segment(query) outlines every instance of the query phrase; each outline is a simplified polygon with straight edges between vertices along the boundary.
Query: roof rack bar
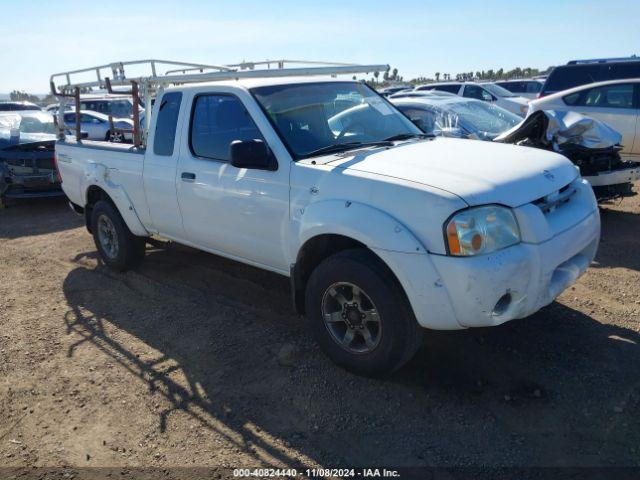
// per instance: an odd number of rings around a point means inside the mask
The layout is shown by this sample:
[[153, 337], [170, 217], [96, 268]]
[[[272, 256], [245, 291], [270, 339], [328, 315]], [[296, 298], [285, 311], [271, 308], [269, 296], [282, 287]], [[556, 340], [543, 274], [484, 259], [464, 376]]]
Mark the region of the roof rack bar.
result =
[[[242, 61], [241, 63], [224, 65], [226, 69], [254, 70], [256, 66], [266, 65], [269, 70], [272, 64], [277, 64], [277, 68], [284, 69], [286, 64], [308, 65], [321, 66], [350, 66], [355, 65], [350, 63], [319, 61], [298, 60], [282, 59], [277, 60], [249, 61]], [[192, 67], [194, 68], [178, 69], [171, 70], [166, 72], [166, 75], [180, 72], [185, 73], [191, 71], [198, 71], [203, 72], [203, 69], [199, 67]], [[214, 68], [218, 68], [216, 67], [205, 67], [205, 69]]]
[[[125, 66], [147, 66], [150, 70], [149, 78], [161, 78], [157, 73], [157, 65], [167, 65], [172, 67], [199, 68], [209, 68], [227, 71], [232, 70], [228, 67], [169, 60], [145, 59], [122, 62], [118, 62], [53, 74], [49, 79], [55, 86], [61, 77], [67, 81], [59, 87], [71, 89], [76, 86], [82, 87], [95, 86], [100, 88], [104, 88], [104, 80], [102, 72], [106, 70], [112, 78], [112, 80], [121, 79], [126, 79]], [[94, 73], [96, 80], [92, 81], [76, 82], [72, 82], [72, 76]]]
[[[388, 70], [388, 65], [381, 64], [375, 65], [361, 65], [321, 62], [283, 60], [255, 62], [246, 62], [239, 64], [245, 68], [238, 71], [238, 66], [219, 66], [170, 61], [152, 60], [137, 60], [139, 61], [120, 62], [94, 67], [55, 74], [51, 76], [52, 94], [58, 95], [76, 87], [83, 89], [95, 87], [102, 89], [106, 87], [106, 77], [102, 77], [99, 72], [104, 69], [110, 69], [112, 76], [109, 80], [111, 86], [130, 86], [132, 81], [155, 87], [176, 84], [229, 80], [235, 80], [243, 78], [270, 78], [296, 76], [329, 75], [336, 75], [366, 73]], [[125, 73], [125, 65], [148, 65], [152, 71], [150, 76], [127, 77]], [[186, 68], [180, 68], [168, 71], [173, 73], [162, 75], [153, 74], [158, 64], [166, 64]], [[77, 82], [72, 82], [71, 76], [91, 72], [96, 74], [96, 80]], [[250, 69], [249, 65], [268, 65], [278, 62], [279, 68], [273, 69]], [[286, 62], [291, 63], [308, 64], [313, 66], [293, 68], [283, 68]], [[62, 77], [66, 79], [66, 84], [56, 85], [56, 79]], [[175, 73], [197, 70], [202, 73]], [[216, 70], [212, 72], [205, 72], [201, 70]]]
[[[75, 111], [80, 112], [80, 93], [92, 88], [106, 89], [109, 94], [118, 94], [131, 95], [133, 99], [133, 138], [135, 147], [141, 147], [146, 140], [151, 116], [150, 105], [151, 95], [167, 86], [194, 83], [211, 82], [252, 78], [274, 78], [304, 76], [330, 76], [360, 74], [388, 71], [389, 66], [385, 64], [362, 65], [328, 62], [283, 59], [254, 62], [244, 62], [233, 65], [209, 65], [174, 61], [152, 60], [140, 60], [124, 62], [116, 62], [104, 65], [54, 74], [50, 78], [50, 87], [53, 95], [60, 97], [62, 105], [65, 97], [75, 96]], [[128, 77], [124, 67], [132, 65], [144, 65], [150, 69], [150, 75], [144, 76]], [[144, 128], [140, 128], [138, 109], [140, 102], [140, 91], [144, 96], [146, 112]], [[71, 76], [88, 73], [95, 74], [95, 80], [73, 82]], [[158, 75], [157, 70], [158, 64], [174, 66], [163, 75]], [[125, 86], [130, 88], [122, 91], [113, 90], [113, 86]], [[303, 65], [296, 68], [285, 68], [285, 64]], [[64, 78], [66, 83], [56, 85], [56, 79]], [[109, 70], [111, 76], [101, 74], [103, 70]], [[271, 64], [277, 64], [277, 68], [271, 68]], [[81, 134], [78, 125], [76, 135]], [[256, 69], [258, 65], [268, 67]], [[64, 124], [60, 115], [60, 125]], [[186, 73], [195, 71], [200, 73]]]
[[585, 59], [581, 59], [571, 60], [566, 64], [571, 65], [579, 64], [598, 63], [621, 62], [634, 61], [640, 61], [640, 56], [632, 55], [628, 57], [605, 58]]

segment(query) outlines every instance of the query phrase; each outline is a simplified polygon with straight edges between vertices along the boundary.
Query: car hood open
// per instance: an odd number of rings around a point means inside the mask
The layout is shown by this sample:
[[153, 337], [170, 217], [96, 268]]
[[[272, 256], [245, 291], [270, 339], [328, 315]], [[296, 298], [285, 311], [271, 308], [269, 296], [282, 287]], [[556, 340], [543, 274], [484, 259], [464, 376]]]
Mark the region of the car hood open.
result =
[[577, 169], [563, 156], [543, 150], [471, 140], [436, 138], [422, 141], [404, 143], [388, 149], [362, 150], [341, 154], [327, 164], [338, 168], [372, 173], [401, 179], [426, 185], [450, 192], [460, 197], [469, 205], [498, 204], [514, 207], [531, 202], [560, 189], [574, 180], [578, 175]]

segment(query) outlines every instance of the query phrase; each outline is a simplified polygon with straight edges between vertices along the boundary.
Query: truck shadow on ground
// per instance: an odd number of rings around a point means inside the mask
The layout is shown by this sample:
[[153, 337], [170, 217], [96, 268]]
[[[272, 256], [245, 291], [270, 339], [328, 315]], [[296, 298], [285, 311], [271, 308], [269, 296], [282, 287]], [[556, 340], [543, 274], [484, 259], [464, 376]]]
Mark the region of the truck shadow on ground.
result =
[[0, 210], [0, 239], [11, 239], [21, 237], [40, 235], [63, 231], [81, 226], [83, 222], [81, 218], [70, 211], [66, 197], [47, 198], [15, 201], [16, 203]]
[[[190, 249], [152, 250], [140, 271], [119, 275], [102, 268], [77, 267], [65, 278], [64, 291], [69, 308], [65, 328], [79, 340], [69, 350], [70, 358], [87, 343], [146, 383], [150, 393], [160, 392], [167, 407], [157, 412], [159, 431], [165, 432], [174, 412], [181, 411], [265, 464], [265, 452], [275, 463], [301, 467], [294, 452], [326, 466], [373, 464], [403, 466], [434, 465], [536, 465], [615, 462], [619, 464], [638, 463], [628, 448], [640, 441], [638, 380], [640, 376], [640, 336], [632, 330], [604, 324], [557, 302], [529, 318], [496, 328], [459, 332], [429, 332], [417, 357], [389, 379], [371, 379], [354, 376], [330, 364], [311, 340], [305, 324], [291, 311], [286, 278]], [[137, 346], [121, 340], [120, 330], [132, 336]], [[281, 346], [291, 345], [293, 353], [282, 359]], [[139, 356], [140, 349], [153, 349], [151, 355]]]

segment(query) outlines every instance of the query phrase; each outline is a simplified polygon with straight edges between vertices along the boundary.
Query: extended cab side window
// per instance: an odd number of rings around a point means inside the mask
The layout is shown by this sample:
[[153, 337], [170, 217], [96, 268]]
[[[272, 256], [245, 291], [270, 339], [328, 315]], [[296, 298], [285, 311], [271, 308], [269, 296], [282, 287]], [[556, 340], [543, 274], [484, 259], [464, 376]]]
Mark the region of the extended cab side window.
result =
[[192, 112], [190, 139], [190, 144], [192, 152], [195, 156], [223, 161], [230, 161], [229, 151], [230, 145], [235, 140], [264, 140], [260, 132], [242, 103], [237, 97], [227, 94], [204, 94], [196, 97]]
[[164, 94], [159, 109], [156, 125], [154, 139], [153, 151], [155, 155], [169, 156], [173, 155], [178, 116], [182, 97], [182, 92], [170, 92]]

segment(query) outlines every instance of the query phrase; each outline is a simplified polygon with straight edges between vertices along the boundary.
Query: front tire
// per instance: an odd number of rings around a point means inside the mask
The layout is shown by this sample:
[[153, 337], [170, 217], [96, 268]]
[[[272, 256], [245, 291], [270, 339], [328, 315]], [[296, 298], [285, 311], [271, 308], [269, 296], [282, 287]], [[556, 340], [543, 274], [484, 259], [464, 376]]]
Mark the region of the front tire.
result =
[[335, 363], [354, 373], [373, 376], [391, 373], [411, 359], [421, 345], [423, 331], [419, 326], [402, 288], [388, 267], [375, 254], [363, 249], [354, 249], [340, 252], [324, 260], [313, 272], [308, 283], [305, 297], [306, 309], [312, 331], [323, 352]]
[[96, 203], [92, 211], [91, 223], [94, 240], [98, 251], [104, 263], [113, 270], [120, 272], [137, 267], [144, 257], [146, 243], [144, 237], [137, 237], [130, 231], [116, 208], [109, 202], [102, 200]]

